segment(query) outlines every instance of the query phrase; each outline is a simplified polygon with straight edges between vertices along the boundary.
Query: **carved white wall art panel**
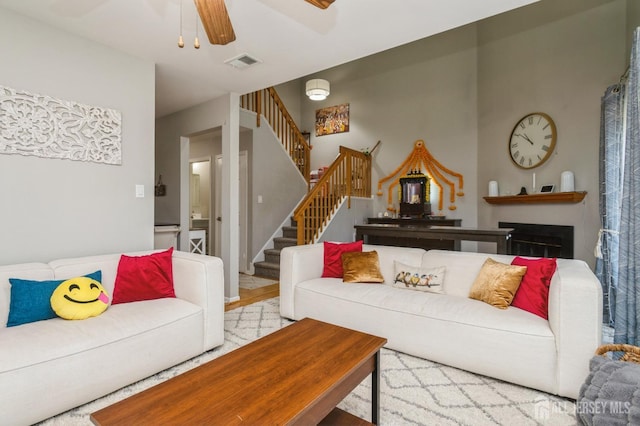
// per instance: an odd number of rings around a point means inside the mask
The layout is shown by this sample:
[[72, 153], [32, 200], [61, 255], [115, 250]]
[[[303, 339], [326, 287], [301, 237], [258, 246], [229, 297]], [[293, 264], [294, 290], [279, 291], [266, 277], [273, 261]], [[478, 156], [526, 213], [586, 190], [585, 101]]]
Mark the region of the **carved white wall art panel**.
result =
[[112, 164], [121, 164], [121, 113], [115, 110], [85, 105], [73, 102], [56, 99], [49, 96], [33, 94], [6, 87], [0, 85], [0, 154], [16, 154]]

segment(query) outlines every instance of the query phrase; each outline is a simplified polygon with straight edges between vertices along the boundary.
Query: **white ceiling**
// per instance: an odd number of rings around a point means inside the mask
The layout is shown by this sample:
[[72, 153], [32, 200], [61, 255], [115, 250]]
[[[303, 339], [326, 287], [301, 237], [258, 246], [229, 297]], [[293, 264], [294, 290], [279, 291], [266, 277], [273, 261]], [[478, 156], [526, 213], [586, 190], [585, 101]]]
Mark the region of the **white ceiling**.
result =
[[[154, 62], [156, 66], [156, 116], [160, 117], [230, 92], [242, 94], [291, 80], [488, 17], [539, 0], [338, 0], [326, 10], [319, 9], [302, 0], [225, 0], [237, 39], [226, 46], [211, 46], [200, 25], [201, 49], [193, 49], [197, 14], [192, 0], [183, 0], [183, 31], [185, 46], [182, 50], [177, 47], [180, 18], [180, 0], [0, 0], [0, 6], [72, 33]], [[247, 53], [263, 62], [239, 71], [223, 61]]]

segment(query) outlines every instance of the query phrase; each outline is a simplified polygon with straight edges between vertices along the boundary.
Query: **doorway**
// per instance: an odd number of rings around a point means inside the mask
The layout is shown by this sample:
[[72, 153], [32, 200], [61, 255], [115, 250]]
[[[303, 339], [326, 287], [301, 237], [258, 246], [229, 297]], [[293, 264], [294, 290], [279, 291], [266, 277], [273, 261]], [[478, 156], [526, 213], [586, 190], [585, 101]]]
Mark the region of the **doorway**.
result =
[[211, 157], [201, 158], [190, 159], [190, 186], [189, 195], [190, 205], [189, 228], [190, 232], [196, 230], [205, 230], [204, 246], [204, 254], [211, 254], [211, 241], [212, 237], [211, 232], [211, 201], [212, 197], [211, 172]]

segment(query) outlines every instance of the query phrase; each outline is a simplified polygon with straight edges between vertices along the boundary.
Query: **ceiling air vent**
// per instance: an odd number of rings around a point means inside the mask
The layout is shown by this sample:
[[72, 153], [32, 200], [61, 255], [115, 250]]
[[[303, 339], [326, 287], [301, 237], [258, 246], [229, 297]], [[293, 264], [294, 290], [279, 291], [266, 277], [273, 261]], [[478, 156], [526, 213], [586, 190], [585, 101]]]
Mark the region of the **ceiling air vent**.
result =
[[237, 69], [244, 69], [250, 66], [261, 62], [261, 61], [253, 57], [248, 54], [244, 53], [236, 57], [226, 60], [225, 63], [232, 66]]

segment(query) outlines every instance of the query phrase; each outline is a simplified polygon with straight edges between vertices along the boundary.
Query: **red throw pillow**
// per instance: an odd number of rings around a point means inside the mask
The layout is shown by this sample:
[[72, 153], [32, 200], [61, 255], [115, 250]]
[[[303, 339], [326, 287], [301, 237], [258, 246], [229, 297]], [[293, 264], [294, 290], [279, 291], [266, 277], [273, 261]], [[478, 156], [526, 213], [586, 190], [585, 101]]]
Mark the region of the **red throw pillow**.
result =
[[119, 262], [114, 288], [112, 304], [123, 303], [171, 297], [175, 297], [172, 268], [172, 257], [173, 247], [166, 251], [142, 256], [130, 256], [122, 255]]
[[322, 276], [323, 277], [343, 278], [342, 254], [348, 252], [362, 252], [363, 240], [350, 243], [338, 243], [324, 242], [324, 264]]
[[555, 258], [526, 259], [518, 256], [513, 259], [511, 265], [526, 266], [527, 270], [517, 291], [511, 304], [513, 306], [527, 311], [548, 320], [548, 298], [551, 279], [556, 269], [557, 265]]

